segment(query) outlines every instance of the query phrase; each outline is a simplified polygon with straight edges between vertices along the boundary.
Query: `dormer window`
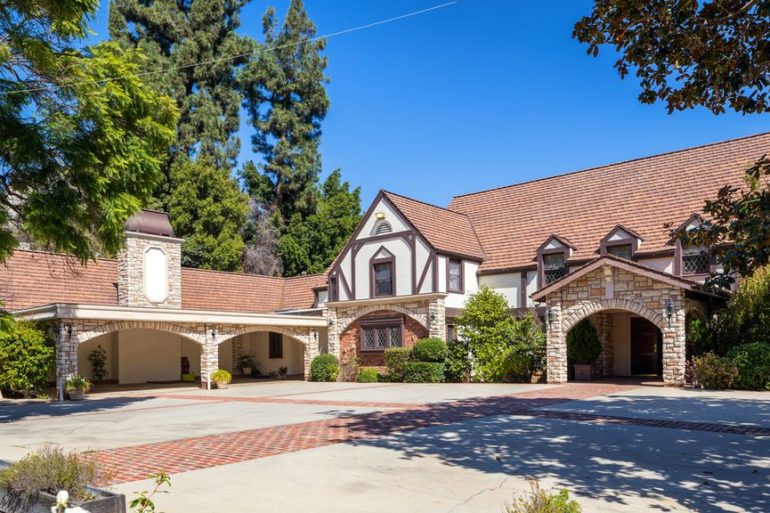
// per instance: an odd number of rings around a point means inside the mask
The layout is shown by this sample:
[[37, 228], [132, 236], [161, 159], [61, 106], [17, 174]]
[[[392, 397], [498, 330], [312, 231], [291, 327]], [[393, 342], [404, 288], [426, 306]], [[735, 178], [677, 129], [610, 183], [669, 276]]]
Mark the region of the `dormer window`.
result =
[[608, 246], [606, 249], [607, 254], [626, 259], [631, 259], [633, 254], [633, 249], [632, 244], [620, 244]]
[[682, 249], [682, 274], [708, 274], [710, 271], [711, 258], [709, 253], [704, 247], [690, 247]]
[[577, 248], [564, 238], [556, 235], [551, 235], [538, 249], [538, 262], [540, 287], [545, 286], [559, 279], [568, 273], [567, 261], [572, 251]]
[[600, 254], [606, 254], [625, 259], [631, 260], [634, 256], [642, 240], [640, 236], [635, 232], [621, 225], [616, 225], [600, 242]]
[[557, 253], [545, 254], [542, 256], [543, 264], [543, 269], [544, 285], [547, 285], [559, 279], [567, 274], [566, 261], [566, 257], [564, 252]]

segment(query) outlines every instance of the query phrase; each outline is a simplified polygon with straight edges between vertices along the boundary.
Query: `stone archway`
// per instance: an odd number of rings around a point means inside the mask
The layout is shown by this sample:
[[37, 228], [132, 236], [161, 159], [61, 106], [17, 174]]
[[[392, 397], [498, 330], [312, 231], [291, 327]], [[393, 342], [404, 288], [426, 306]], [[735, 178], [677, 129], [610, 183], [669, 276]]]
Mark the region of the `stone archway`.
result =
[[583, 302], [564, 311], [562, 325], [565, 332], [567, 332], [579, 322], [584, 319], [594, 314], [609, 310], [618, 310], [630, 312], [645, 318], [654, 324], [663, 331], [666, 327], [663, 316], [659, 313], [638, 302], [622, 299], [604, 299], [597, 301], [589, 301]]

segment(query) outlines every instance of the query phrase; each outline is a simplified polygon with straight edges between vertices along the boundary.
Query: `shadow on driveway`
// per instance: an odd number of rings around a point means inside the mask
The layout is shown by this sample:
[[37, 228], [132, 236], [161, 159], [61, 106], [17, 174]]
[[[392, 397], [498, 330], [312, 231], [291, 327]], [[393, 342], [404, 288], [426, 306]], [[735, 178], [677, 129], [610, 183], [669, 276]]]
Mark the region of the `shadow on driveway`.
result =
[[121, 408], [125, 406], [150, 400], [153, 397], [122, 397], [118, 396], [80, 401], [50, 402], [30, 401], [21, 403], [17, 402], [0, 402], [0, 424], [38, 417], [58, 417], [76, 414], [104, 412]]

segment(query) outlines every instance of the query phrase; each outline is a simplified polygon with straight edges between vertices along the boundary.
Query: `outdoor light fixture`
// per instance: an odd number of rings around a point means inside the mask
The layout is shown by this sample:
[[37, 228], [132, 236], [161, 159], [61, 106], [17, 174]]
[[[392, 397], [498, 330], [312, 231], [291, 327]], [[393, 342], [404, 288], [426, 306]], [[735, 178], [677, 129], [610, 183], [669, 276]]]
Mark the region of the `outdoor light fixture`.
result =
[[212, 338], [216, 338], [218, 333], [215, 327], [211, 332]]
[[71, 337], [73, 332], [73, 327], [71, 324], [67, 324], [66, 327], [66, 331], [69, 337]]
[[546, 310], [546, 319], [549, 330], [551, 326], [553, 321], [553, 312], [551, 307], [547, 305]]
[[381, 220], [385, 219], [385, 214], [382, 212], [376, 212], [375, 215], [376, 219]]
[[334, 325], [334, 320], [331, 318], [329, 318], [328, 321], [328, 326], [331, 327]]
[[672, 299], [669, 298], [665, 300], [665, 312], [668, 320], [669, 328], [671, 324], [671, 320], [674, 314], [674, 304]]

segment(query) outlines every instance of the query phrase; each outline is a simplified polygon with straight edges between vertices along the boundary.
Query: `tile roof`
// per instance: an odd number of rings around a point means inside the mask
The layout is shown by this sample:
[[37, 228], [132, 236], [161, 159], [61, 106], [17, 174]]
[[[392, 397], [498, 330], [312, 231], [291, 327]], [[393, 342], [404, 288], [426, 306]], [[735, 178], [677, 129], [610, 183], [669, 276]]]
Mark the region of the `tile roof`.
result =
[[652, 252], [670, 249], [667, 222], [678, 226], [694, 213], [702, 211], [704, 200], [715, 197], [719, 189], [726, 184], [741, 185], [745, 169], [770, 150], [770, 133], [752, 136], [589, 169], [453, 198], [449, 206], [450, 210], [467, 214], [486, 255], [480, 270], [493, 272], [513, 268], [534, 265], [537, 249], [553, 233], [572, 242], [576, 247], [571, 259], [589, 259], [596, 256], [602, 238], [619, 223], [643, 237], [639, 252]]
[[458, 255], [471, 257], [480, 260], [484, 258], [484, 253], [469, 219], [466, 215], [386, 191], [382, 192], [436, 250]]
[[[4, 308], [14, 310], [54, 303], [72, 303], [110, 305], [118, 305], [117, 290], [118, 272], [116, 260], [100, 259], [83, 266], [73, 257], [34, 251], [17, 250], [0, 269], [0, 298], [4, 303]], [[183, 309], [235, 312], [264, 313], [293, 308], [311, 308], [314, 303], [314, 287], [326, 286], [325, 275], [314, 275], [291, 278], [272, 277], [223, 272], [189, 268], [182, 268], [182, 305]]]

